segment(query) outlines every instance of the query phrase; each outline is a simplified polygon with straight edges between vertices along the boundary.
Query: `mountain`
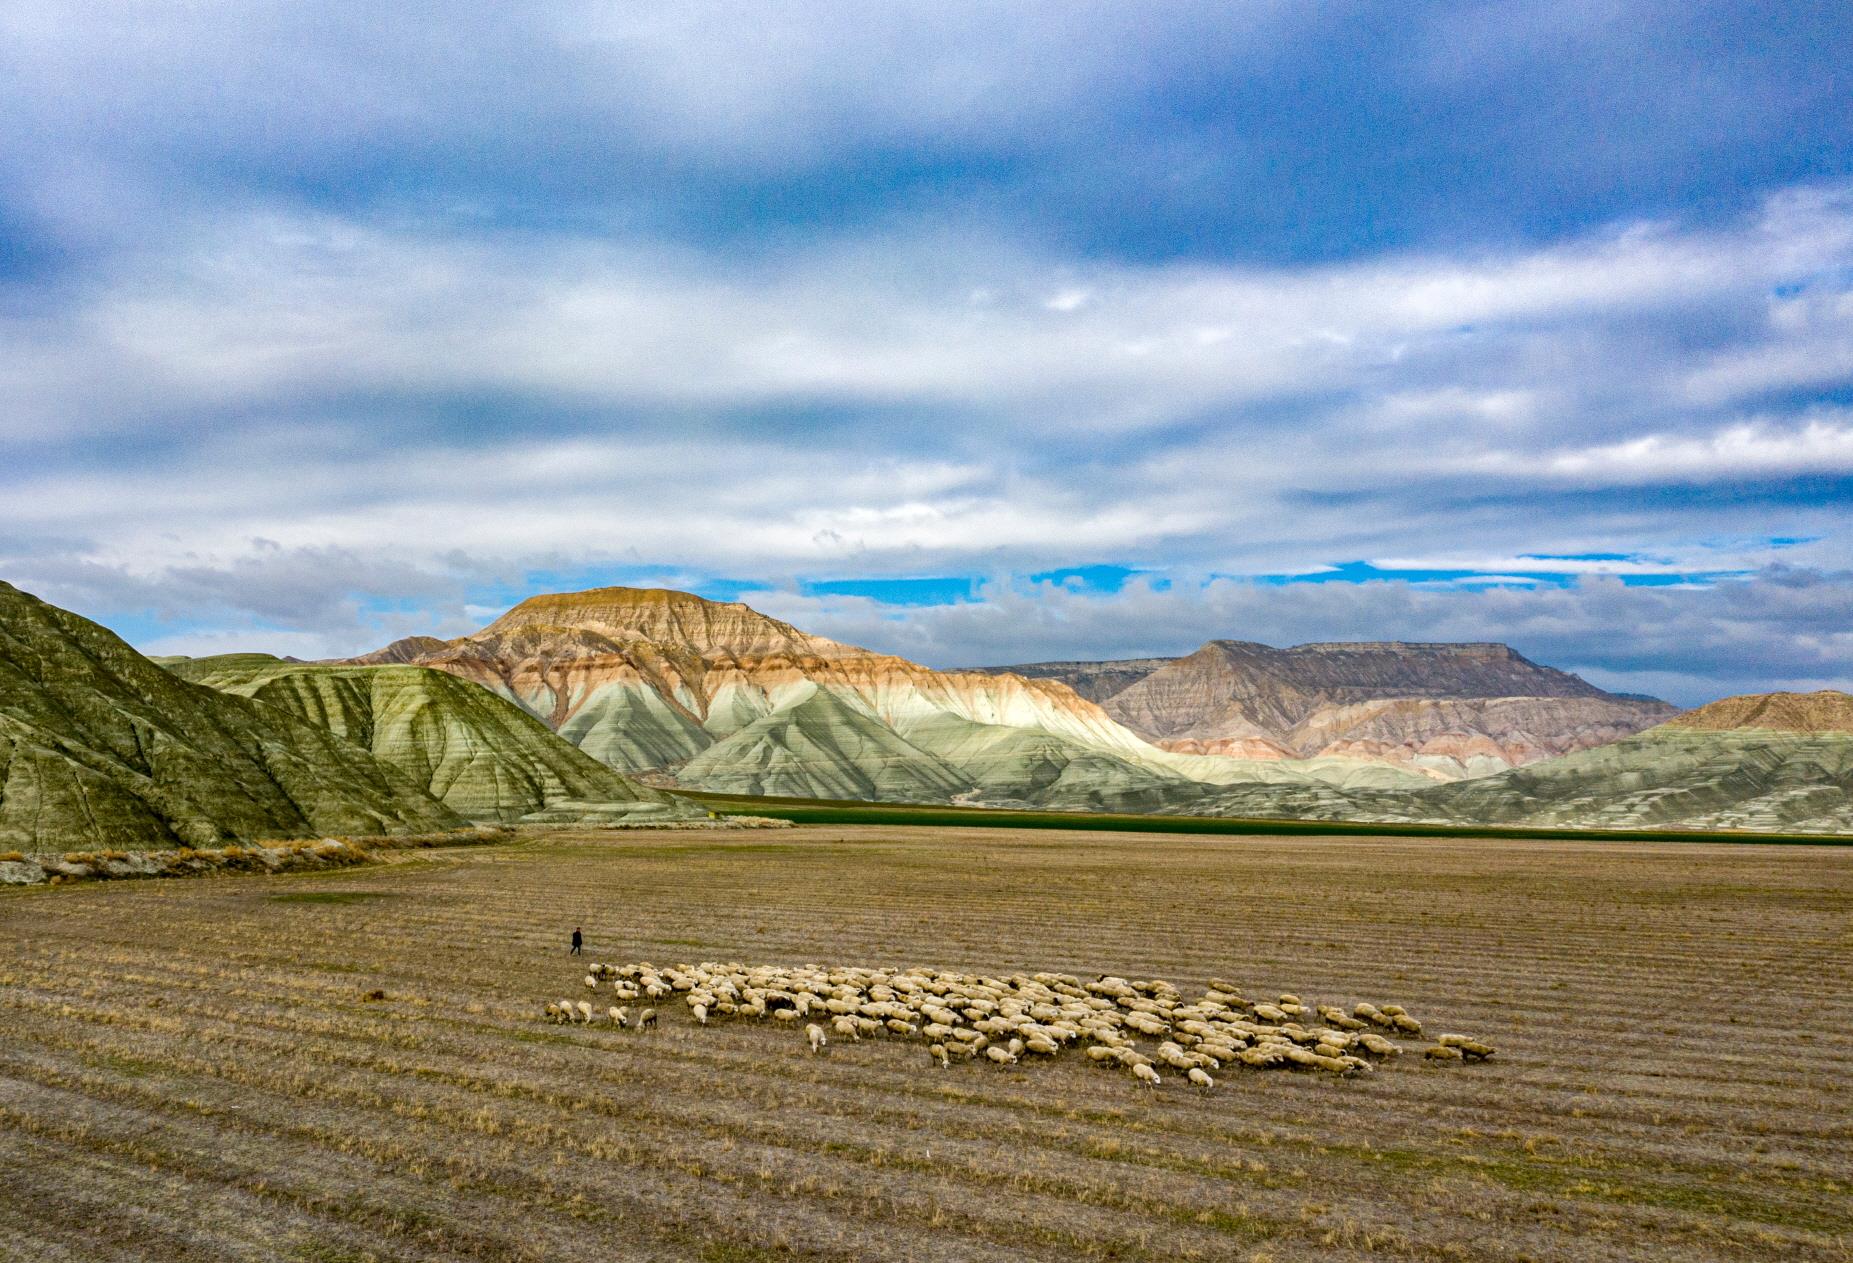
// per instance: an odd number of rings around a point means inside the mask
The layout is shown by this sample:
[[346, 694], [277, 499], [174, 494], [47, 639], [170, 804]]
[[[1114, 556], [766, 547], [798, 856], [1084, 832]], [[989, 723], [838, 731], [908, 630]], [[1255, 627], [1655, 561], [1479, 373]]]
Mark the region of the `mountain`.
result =
[[318, 726], [250, 699], [234, 697], [179, 679], [95, 624], [0, 582], [0, 849], [205, 847], [240, 841], [334, 834], [359, 835], [439, 831], [463, 826], [464, 820], [392, 767]]
[[980, 671], [1014, 674], [1033, 679], [1050, 679], [1065, 683], [1084, 699], [1100, 704], [1175, 660], [1167, 657], [1092, 662], [1082, 661], [1050, 662], [1003, 667], [979, 667]]
[[1779, 693], [1726, 698], [1619, 741], [1491, 776], [1407, 792], [1310, 785], [1278, 787], [1235, 786], [1208, 795], [1183, 810], [1235, 817], [1275, 817], [1538, 827], [1739, 829], [1763, 831], [1842, 832], [1853, 830], [1853, 695], [1824, 692], [1812, 694]]
[[1095, 697], [1108, 715], [1159, 746], [1176, 752], [1258, 759], [1362, 759], [1410, 768], [1449, 779], [1485, 775], [1624, 738], [1671, 716], [1676, 709], [1658, 700], [1610, 694], [1571, 674], [1531, 662], [1505, 645], [1486, 643], [1443, 644], [1394, 642], [1320, 643], [1280, 649], [1252, 642], [1217, 640], [1182, 658], [1035, 664], [988, 669], [1067, 682]]
[[257, 700], [323, 727], [393, 766], [460, 815], [474, 821], [512, 823], [539, 813], [550, 822], [636, 821], [706, 816], [705, 808], [637, 784], [571, 745], [523, 710], [482, 687], [443, 672], [411, 665], [353, 666], [291, 663], [259, 653], [163, 661], [169, 670], [198, 684]]
[[1665, 729], [1698, 732], [1726, 732], [1853, 736], [1853, 695], [1825, 689], [1808, 695], [1786, 692], [1728, 697], [1687, 712], [1662, 725]]
[[1708, 704], [1627, 739], [1486, 779], [1443, 787], [1421, 796], [1450, 818], [1474, 822], [1626, 827], [1664, 825], [1686, 827], [1845, 832], [1853, 823], [1853, 696], [1836, 691], [1807, 694], [1781, 693], [1732, 697]]
[[1205, 783], [1249, 778], [1413, 785], [1415, 778], [1386, 768], [1339, 760], [1249, 761], [1207, 758], [1157, 749], [1060, 682], [978, 671], [940, 672], [903, 659], [814, 636], [735, 602], [718, 602], [669, 590], [608, 588], [530, 598], [473, 635], [446, 642], [420, 636], [396, 642], [353, 663], [417, 663], [473, 680], [515, 702], [590, 755], [619, 770], [673, 778], [677, 785], [726, 792], [925, 802], [964, 801], [1084, 807], [1156, 804], [1189, 798]]

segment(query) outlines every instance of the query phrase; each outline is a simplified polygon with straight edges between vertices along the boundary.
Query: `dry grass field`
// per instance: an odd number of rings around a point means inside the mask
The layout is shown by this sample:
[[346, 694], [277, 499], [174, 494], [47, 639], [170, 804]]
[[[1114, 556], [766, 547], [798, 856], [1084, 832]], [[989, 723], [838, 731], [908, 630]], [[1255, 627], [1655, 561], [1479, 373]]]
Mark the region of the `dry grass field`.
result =
[[[0, 1259], [18, 1260], [778, 1259], [1853, 1259], [1853, 850], [1802, 847], [1206, 837], [817, 827], [749, 834], [555, 834], [494, 846], [426, 852], [343, 873], [101, 884], [0, 895]], [[1210, 1094], [1169, 1079], [1155, 1094], [1072, 1053], [1035, 1067], [931, 1066], [920, 1041], [867, 1041], [810, 1057], [792, 1024], [698, 1026], [674, 1003], [654, 1033], [545, 1025], [545, 1000], [586, 995], [564, 939], [583, 924], [591, 960], [884, 964], [1163, 977], [1188, 990], [1222, 974], [1260, 995], [1403, 1003], [1433, 1030], [1475, 1033], [1501, 1050], [1486, 1065], [1432, 1065], [1411, 1054], [1359, 1080], [1288, 1071], [1227, 1071]]]

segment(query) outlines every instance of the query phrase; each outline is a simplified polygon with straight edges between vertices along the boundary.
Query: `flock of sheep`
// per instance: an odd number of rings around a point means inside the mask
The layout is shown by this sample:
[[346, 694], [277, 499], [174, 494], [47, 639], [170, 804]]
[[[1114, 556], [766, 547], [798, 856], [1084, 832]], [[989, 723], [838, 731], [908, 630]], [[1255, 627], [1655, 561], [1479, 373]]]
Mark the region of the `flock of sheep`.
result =
[[[996, 978], [941, 970], [751, 966], [739, 963], [656, 966], [645, 962], [619, 966], [593, 964], [583, 980], [588, 990], [607, 990], [616, 1002], [599, 1014], [593, 1002], [562, 999], [545, 1006], [547, 1021], [591, 1024], [603, 1017], [615, 1026], [646, 1030], [657, 1025], [656, 1004], [680, 995], [697, 1024], [728, 1017], [803, 1024], [812, 1054], [822, 1052], [830, 1041], [880, 1037], [923, 1038], [932, 1061], [945, 1068], [955, 1059], [982, 1059], [1004, 1066], [1077, 1048], [1096, 1064], [1126, 1071], [1152, 1089], [1161, 1084], [1160, 1065], [1202, 1090], [1215, 1086], [1211, 1072], [1231, 1068], [1302, 1068], [1348, 1076], [1372, 1071], [1376, 1061], [1400, 1055], [1403, 1049], [1386, 1035], [1421, 1036], [1422, 1025], [1399, 1006], [1360, 1003], [1348, 1014], [1333, 1005], [1308, 1005], [1292, 994], [1267, 1003], [1247, 1000], [1234, 985], [1213, 978], [1201, 998], [1188, 1004], [1174, 986], [1161, 980], [1135, 981], [1104, 975], [1090, 982], [1057, 972]], [[1442, 1034], [1423, 1054], [1436, 1061], [1481, 1061], [1493, 1055], [1492, 1047], [1464, 1035]], [[1150, 1055], [1137, 1046], [1141, 1038], [1160, 1041]], [[629, 1004], [645, 1004], [633, 1017]]]

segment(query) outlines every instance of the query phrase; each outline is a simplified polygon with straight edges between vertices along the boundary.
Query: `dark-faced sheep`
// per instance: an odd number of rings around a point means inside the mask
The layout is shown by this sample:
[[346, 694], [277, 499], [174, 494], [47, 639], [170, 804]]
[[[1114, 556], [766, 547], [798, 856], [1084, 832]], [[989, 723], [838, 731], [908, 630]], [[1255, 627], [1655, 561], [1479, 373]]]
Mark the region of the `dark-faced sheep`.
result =
[[1467, 1036], [1456, 1034], [1443, 1034], [1437, 1037], [1438, 1046], [1458, 1049], [1465, 1059], [1477, 1061], [1491, 1057], [1495, 1051], [1491, 1046]]

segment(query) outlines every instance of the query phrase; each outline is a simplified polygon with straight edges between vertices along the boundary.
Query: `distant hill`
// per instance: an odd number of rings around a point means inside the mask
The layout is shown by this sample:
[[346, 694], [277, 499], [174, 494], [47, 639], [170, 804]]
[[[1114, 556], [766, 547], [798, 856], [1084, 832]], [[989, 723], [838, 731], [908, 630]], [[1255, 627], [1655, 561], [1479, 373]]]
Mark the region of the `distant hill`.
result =
[[1420, 783], [1406, 773], [1358, 762], [1211, 759], [1157, 749], [1061, 683], [980, 672], [945, 672], [816, 636], [739, 604], [665, 590], [606, 588], [527, 599], [474, 635], [448, 641], [410, 637], [353, 663], [421, 663], [474, 681], [512, 700], [589, 754], [617, 769], [673, 778], [676, 785], [725, 792], [909, 802], [973, 802], [1138, 809], [1192, 796], [1204, 781], [1232, 779], [1361, 781], [1376, 784]]
[[1844, 831], [1853, 825], [1853, 697], [1843, 693], [1741, 695], [1714, 702], [1625, 740], [1482, 780], [1445, 787], [1423, 796], [1456, 818], [1473, 821], [1594, 826], [1669, 824], [1700, 827]]
[[1199, 801], [1193, 809], [1216, 815], [1594, 828], [1667, 827], [1809, 832], [1853, 831], [1853, 695], [1824, 691], [1816, 694], [1767, 694], [1726, 698], [1624, 739], [1493, 776], [1403, 793], [1330, 787], [1229, 787]]
[[1669, 729], [1708, 732], [1748, 731], [1814, 735], [1819, 734], [1853, 735], [1853, 694], [1826, 690], [1812, 693], [1781, 692], [1725, 698], [1681, 714], [1663, 726]]
[[334, 834], [365, 835], [438, 831], [461, 827], [465, 821], [394, 768], [327, 731], [285, 712], [182, 680], [148, 660], [104, 628], [0, 582], [0, 849], [149, 848]]
[[1673, 716], [1675, 708], [1656, 699], [1611, 695], [1574, 675], [1534, 663], [1501, 643], [1322, 642], [1281, 649], [1252, 642], [1217, 639], [1183, 658], [1030, 664], [985, 669], [1063, 681], [1097, 701], [1110, 716], [1157, 745], [1178, 752], [1258, 758], [1371, 760], [1414, 768], [1447, 777], [1480, 776], [1620, 739]]
[[1085, 699], [1100, 704], [1176, 660], [1171, 658], [1146, 658], [1121, 660], [1048, 662], [999, 667], [980, 667], [972, 669], [989, 673], [1009, 673], [1032, 679], [1049, 679], [1064, 683]]
[[167, 660], [168, 669], [199, 684], [264, 702], [329, 730], [393, 766], [459, 814], [473, 821], [511, 823], [542, 813], [548, 821], [638, 821], [706, 816], [705, 809], [635, 782], [580, 751], [517, 706], [478, 685], [437, 670], [409, 665], [357, 666], [293, 663], [257, 653]]

